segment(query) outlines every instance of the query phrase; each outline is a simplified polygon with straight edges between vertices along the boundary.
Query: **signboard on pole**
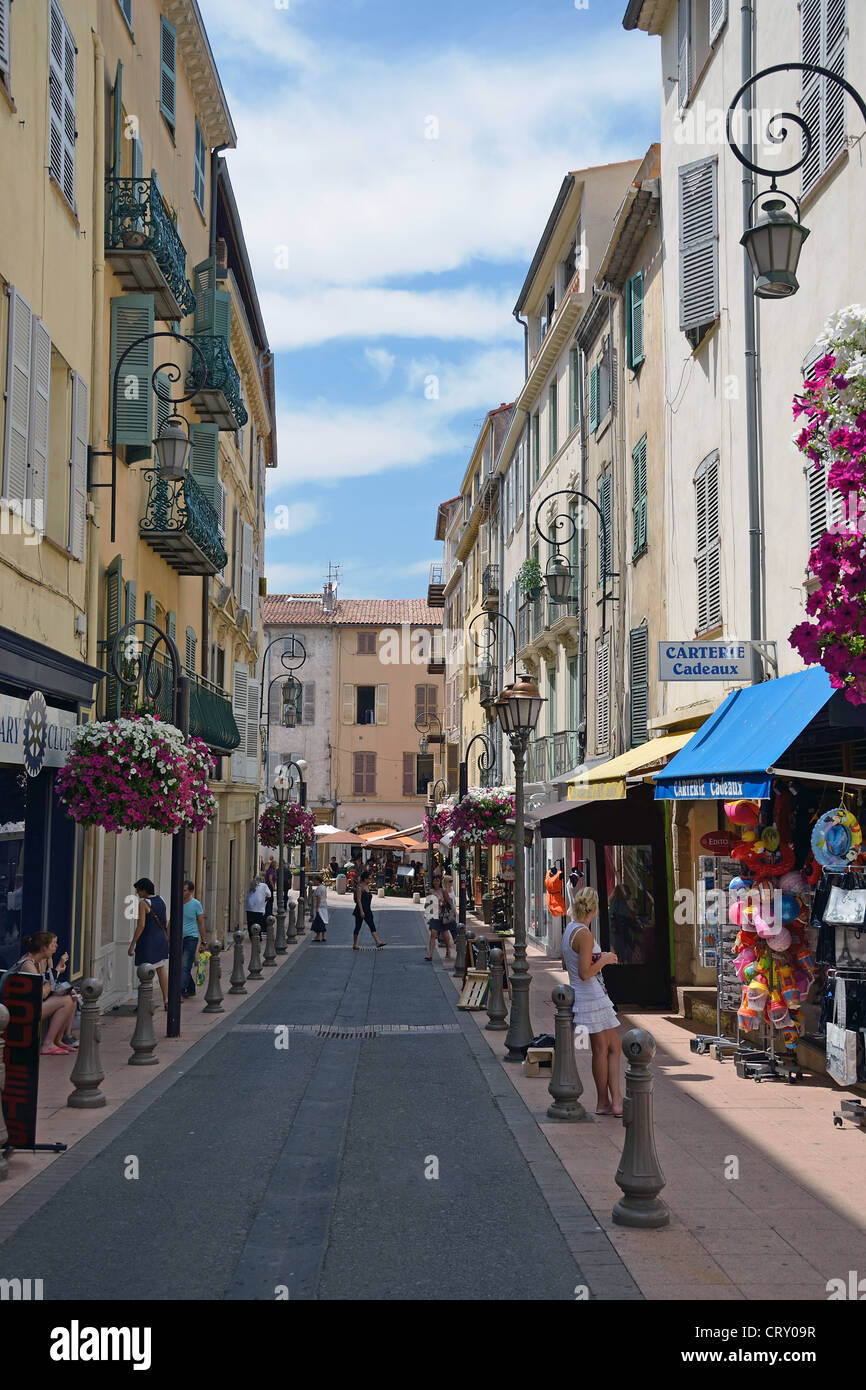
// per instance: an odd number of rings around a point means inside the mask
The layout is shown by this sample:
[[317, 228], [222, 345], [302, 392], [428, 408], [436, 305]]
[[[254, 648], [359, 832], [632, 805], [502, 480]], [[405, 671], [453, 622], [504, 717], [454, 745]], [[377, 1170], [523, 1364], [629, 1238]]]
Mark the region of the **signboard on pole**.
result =
[[751, 678], [751, 651], [749, 642], [733, 641], [702, 643], [692, 641], [667, 640], [658, 642], [658, 677], [661, 682], [720, 680], [749, 682]]
[[15, 1149], [32, 1149], [36, 1141], [36, 1124], [42, 996], [45, 979], [42, 974], [10, 973], [6, 978], [3, 1000], [10, 1017], [6, 1032], [5, 1062], [6, 1066], [5, 1081], [2, 1093], [2, 1105], [8, 1133], [8, 1142]]

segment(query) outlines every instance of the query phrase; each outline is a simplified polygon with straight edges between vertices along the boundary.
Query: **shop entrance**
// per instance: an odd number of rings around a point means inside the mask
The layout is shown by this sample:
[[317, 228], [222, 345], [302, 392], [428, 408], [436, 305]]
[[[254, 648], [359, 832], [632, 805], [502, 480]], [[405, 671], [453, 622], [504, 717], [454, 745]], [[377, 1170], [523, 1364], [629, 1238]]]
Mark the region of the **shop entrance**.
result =
[[653, 844], [605, 844], [596, 846], [596, 865], [600, 904], [599, 931], [602, 949], [616, 952], [620, 965], [604, 970], [607, 987], [614, 1003], [645, 1004], [665, 1004], [669, 1003], [667, 932], [667, 913], [663, 909], [660, 922], [656, 907], [656, 875]]

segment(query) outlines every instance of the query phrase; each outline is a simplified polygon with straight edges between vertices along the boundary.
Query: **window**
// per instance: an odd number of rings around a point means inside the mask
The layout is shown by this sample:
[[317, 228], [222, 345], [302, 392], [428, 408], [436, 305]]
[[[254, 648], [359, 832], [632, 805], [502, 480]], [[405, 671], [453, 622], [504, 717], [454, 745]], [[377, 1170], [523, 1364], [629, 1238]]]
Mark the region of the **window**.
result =
[[570, 656], [567, 663], [568, 681], [568, 728], [573, 731], [578, 730], [579, 717], [580, 695], [578, 680], [578, 660], [577, 656]]
[[0, 80], [8, 86], [10, 70], [10, 0], [0, 0]]
[[174, 134], [176, 118], [176, 29], [165, 17], [161, 15], [160, 46], [161, 69], [160, 74], [160, 111]]
[[647, 542], [647, 438], [645, 434], [634, 449], [632, 454], [633, 502], [633, 558], [636, 558], [646, 550]]
[[634, 371], [644, 360], [644, 290], [643, 271], [640, 270], [626, 282], [627, 366]]
[[648, 725], [649, 707], [649, 642], [647, 625], [631, 630], [629, 640], [630, 735], [630, 746], [634, 747], [648, 741], [649, 735]]
[[75, 182], [74, 178], [76, 123], [75, 96], [75, 64], [76, 48], [70, 29], [56, 0], [51, 0], [50, 19], [49, 80], [49, 118], [50, 134], [49, 167], [50, 176], [56, 181], [70, 206], [75, 209]]
[[717, 159], [711, 158], [686, 165], [679, 168], [680, 266], [680, 326], [695, 347], [719, 316]]
[[609, 646], [605, 643], [596, 648], [596, 744], [598, 754], [607, 751], [610, 738], [610, 677]]
[[117, 0], [130, 31], [132, 30], [132, 0]]
[[556, 669], [554, 665], [549, 665], [547, 669], [547, 730], [549, 735], [557, 732], [556, 691]]
[[375, 654], [376, 650], [376, 639], [377, 635], [375, 631], [360, 630], [357, 635], [358, 640], [357, 649], [358, 654]]
[[577, 346], [573, 346], [569, 353], [569, 431], [574, 430], [579, 422], [579, 362]]
[[826, 463], [817, 465], [810, 462], [805, 469], [808, 492], [808, 526], [810, 551], [815, 548], [826, 531], [835, 525], [845, 520], [845, 499], [839, 491], [828, 489], [827, 482], [829, 467]]
[[375, 720], [375, 686], [356, 686], [356, 712], [355, 723], [360, 724], [373, 724]]
[[613, 540], [612, 533], [612, 476], [606, 473], [599, 481], [599, 504], [600, 512], [598, 536], [599, 570], [599, 584], [604, 586], [611, 570]]
[[415, 721], [427, 720], [432, 716], [438, 717], [438, 686], [431, 684], [420, 684], [415, 687]]
[[[404, 775], [403, 794], [415, 797], [426, 797], [428, 784], [434, 780], [434, 759], [432, 755], [409, 754], [404, 756]], [[407, 780], [407, 758], [412, 760], [408, 765], [409, 776]]]
[[570, 246], [566, 256], [562, 264], [563, 294], [567, 293], [576, 273], [577, 255], [577, 242], [575, 237]]
[[538, 482], [540, 474], [540, 425], [538, 412], [532, 416], [532, 455], [533, 485]]
[[[819, 75], [803, 73], [800, 114], [812, 135], [812, 147], [803, 167], [802, 194], [807, 194], [846, 145], [845, 91]], [[844, 77], [846, 52], [846, 0], [801, 0], [801, 43], [802, 61], [817, 64]], [[803, 154], [807, 144], [804, 135]]]
[[611, 348], [610, 337], [606, 336], [603, 341], [602, 354], [599, 364], [598, 389], [598, 417], [599, 425], [603, 423], [610, 412], [613, 404], [614, 394], [613, 380], [614, 366], [614, 355]]
[[206, 162], [207, 151], [204, 137], [200, 123], [196, 117], [195, 126], [194, 186], [194, 194], [195, 200], [204, 217], [205, 210]]
[[297, 722], [305, 726], [315, 725], [315, 705], [316, 683], [312, 681], [302, 682], [298, 698], [299, 704]]
[[697, 78], [700, 74], [714, 44], [727, 19], [728, 0], [678, 0], [679, 104], [681, 109], [687, 104]]
[[372, 752], [354, 752], [353, 757], [353, 796], [376, 796], [376, 754]]
[[553, 459], [558, 449], [558, 422], [557, 418], [558, 402], [558, 391], [557, 382], [554, 380], [549, 387], [548, 397], [549, 457]]
[[720, 567], [720, 548], [718, 478], [719, 459], [716, 453], [706, 459], [695, 476], [696, 522], [697, 614], [697, 632], [703, 632], [721, 624]]
[[555, 286], [552, 285], [548, 291], [545, 303], [545, 316], [548, 331], [551, 326], [555, 311], [556, 298], [555, 293]]
[[599, 421], [598, 406], [599, 369], [598, 365], [594, 365], [591, 369], [590, 373], [589, 412], [589, 424], [590, 432], [593, 433], [597, 430]]

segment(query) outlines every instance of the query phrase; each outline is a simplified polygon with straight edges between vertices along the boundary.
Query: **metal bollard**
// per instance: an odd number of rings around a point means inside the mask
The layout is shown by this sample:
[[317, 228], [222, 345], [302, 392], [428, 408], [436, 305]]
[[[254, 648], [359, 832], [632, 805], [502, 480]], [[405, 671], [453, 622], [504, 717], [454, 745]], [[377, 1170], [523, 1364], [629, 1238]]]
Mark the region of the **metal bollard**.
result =
[[258, 924], [250, 928], [252, 943], [247, 980], [260, 980], [262, 976], [261, 947], [261, 933]]
[[458, 977], [462, 977], [466, 968], [467, 936], [465, 924], [459, 923], [455, 939], [456, 943], [456, 955], [454, 969], [454, 975]]
[[138, 966], [136, 972], [139, 980], [135, 1029], [130, 1042], [132, 1053], [127, 1064], [140, 1066], [157, 1064], [159, 1060], [156, 1054], [157, 1041], [154, 1029], [153, 1016], [153, 986], [155, 971], [152, 966]]
[[475, 933], [470, 929], [465, 931], [466, 949], [463, 974], [464, 978], [467, 970], [471, 968], [476, 968], [473, 964], [473, 944], [475, 941]]
[[286, 913], [288, 922], [287, 935], [287, 945], [293, 945], [297, 943], [296, 916], [296, 907], [294, 903], [290, 902], [287, 907]]
[[99, 1088], [104, 1076], [99, 1051], [101, 1032], [99, 1001], [103, 988], [101, 981], [92, 978], [84, 981], [80, 988], [82, 1002], [78, 1051], [70, 1078], [75, 1088], [67, 1098], [67, 1105], [73, 1108], [98, 1108], [106, 1105], [106, 1098]]
[[[9, 1013], [7, 1008], [0, 1003], [0, 1093], [5, 1085], [5, 1032], [9, 1022]], [[0, 1181], [8, 1179], [8, 1162], [4, 1155], [4, 1151], [8, 1141], [8, 1135], [2, 1105], [0, 1105]]]
[[286, 913], [277, 910], [276, 919], [275, 951], [277, 955], [285, 954], [287, 950], [286, 921]]
[[555, 1027], [555, 1054], [552, 1075], [547, 1089], [554, 1099], [547, 1110], [547, 1116], [557, 1120], [578, 1121], [587, 1119], [585, 1110], [580, 1101], [583, 1089], [576, 1063], [574, 1044], [573, 1017], [574, 991], [572, 987], [560, 985], [553, 989], [551, 997], [556, 1008]]
[[304, 935], [306, 931], [305, 922], [305, 913], [306, 905], [304, 900], [299, 892], [296, 908], [297, 913], [296, 922], [296, 930], [298, 936]]
[[263, 963], [265, 967], [276, 967], [275, 937], [274, 929], [275, 923], [275, 918], [271, 915], [266, 916], [266, 940], [264, 958]]
[[489, 960], [490, 978], [486, 1007], [489, 1021], [485, 1028], [490, 1031], [502, 1031], [507, 1029], [507, 1011], [504, 994], [503, 981], [503, 966], [504, 956], [501, 948], [495, 947], [491, 950]]
[[488, 956], [489, 944], [486, 938], [482, 936], [478, 938], [477, 951], [477, 969], [486, 971], [489, 967], [489, 960]]
[[233, 966], [230, 978], [230, 985], [229, 994], [247, 994], [243, 946], [243, 932], [238, 928], [233, 935], [234, 944], [233, 951]]
[[623, 1122], [626, 1129], [625, 1144], [615, 1180], [625, 1195], [613, 1206], [612, 1219], [617, 1224], [641, 1228], [657, 1228], [670, 1224], [669, 1208], [658, 1196], [666, 1181], [661, 1169], [654, 1142], [653, 1109], [653, 1079], [649, 1068], [656, 1051], [656, 1044], [651, 1034], [638, 1027], [626, 1033], [622, 1040], [622, 1049], [627, 1061]]
[[208, 944], [210, 955], [207, 991], [205, 996], [206, 1002], [203, 1012], [220, 1012], [224, 1011], [222, 1002], [223, 996], [221, 985], [221, 976], [220, 955], [222, 948], [218, 940], [214, 940]]

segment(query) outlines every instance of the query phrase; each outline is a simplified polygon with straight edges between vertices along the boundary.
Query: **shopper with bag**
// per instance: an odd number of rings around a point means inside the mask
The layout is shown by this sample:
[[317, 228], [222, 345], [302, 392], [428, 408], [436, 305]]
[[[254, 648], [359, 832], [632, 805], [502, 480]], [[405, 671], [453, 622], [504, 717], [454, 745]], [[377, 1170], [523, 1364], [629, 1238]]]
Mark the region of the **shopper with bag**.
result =
[[311, 878], [314, 886], [313, 895], [313, 914], [312, 929], [314, 933], [313, 942], [326, 943], [326, 935], [328, 922], [327, 891], [324, 885], [321, 874], [316, 874]]
[[135, 931], [127, 953], [134, 958], [135, 966], [148, 965], [155, 969], [162, 994], [165, 1009], [168, 1009], [168, 951], [167, 906], [163, 898], [156, 894], [155, 886], [150, 879], [141, 878], [133, 886], [139, 897], [139, 910]]
[[450, 875], [443, 881], [441, 868], [434, 868], [432, 876], [431, 890], [429, 895], [430, 915], [428, 923], [429, 937], [428, 951], [424, 959], [432, 962], [435, 945], [443, 938], [446, 949], [446, 959], [451, 959], [453, 939], [450, 931], [455, 919], [453, 896], [451, 892], [452, 882]]
[[198, 948], [206, 945], [203, 904], [194, 896], [194, 881], [185, 880], [183, 890], [183, 963], [181, 997], [185, 998], [194, 997], [196, 990], [192, 970]]

